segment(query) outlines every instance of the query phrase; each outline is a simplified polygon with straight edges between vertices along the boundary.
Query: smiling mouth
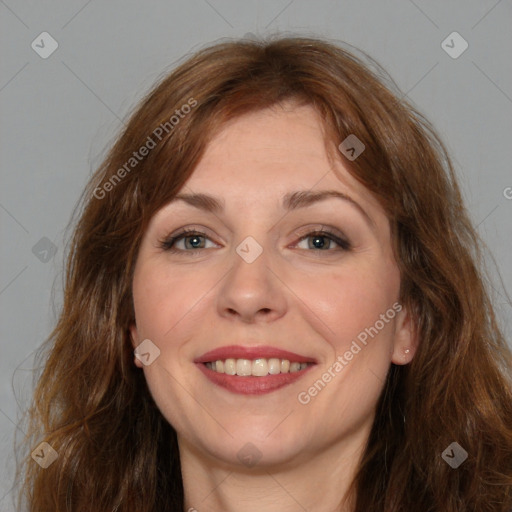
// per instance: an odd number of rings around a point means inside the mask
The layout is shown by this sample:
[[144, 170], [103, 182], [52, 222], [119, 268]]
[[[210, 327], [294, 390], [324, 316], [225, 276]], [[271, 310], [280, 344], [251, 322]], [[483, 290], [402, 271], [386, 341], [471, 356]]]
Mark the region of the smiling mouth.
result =
[[248, 395], [260, 395], [276, 391], [295, 382], [307, 373], [318, 363], [314, 357], [299, 354], [268, 345], [262, 346], [229, 345], [212, 350], [194, 359], [194, 363], [210, 382], [233, 393]]
[[243, 359], [228, 358], [224, 360], [220, 359], [203, 363], [208, 369], [221, 374], [243, 377], [267, 377], [265, 376], [301, 372], [314, 363], [291, 361], [287, 359], [271, 358]]

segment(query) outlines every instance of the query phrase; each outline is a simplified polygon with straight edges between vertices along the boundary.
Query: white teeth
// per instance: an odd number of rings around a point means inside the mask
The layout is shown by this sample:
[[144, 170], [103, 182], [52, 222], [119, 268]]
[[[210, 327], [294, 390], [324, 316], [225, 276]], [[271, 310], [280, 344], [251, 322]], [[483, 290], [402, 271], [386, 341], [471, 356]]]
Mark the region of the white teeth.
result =
[[291, 362], [287, 359], [269, 358], [271, 359], [259, 358], [254, 360], [229, 358], [225, 360], [219, 360], [205, 363], [206, 367], [218, 373], [224, 373], [229, 375], [248, 376], [259, 376], [276, 375], [280, 373], [293, 373], [307, 368], [308, 363]]
[[243, 359], [238, 359], [236, 362], [236, 374], [239, 376], [250, 376], [252, 372], [252, 364], [251, 360]]
[[299, 371], [300, 369], [300, 363], [295, 362], [291, 362], [293, 363], [290, 363], [290, 370], [289, 368], [290, 373]]
[[224, 361], [224, 372], [229, 375], [235, 375], [236, 373], [236, 360], [231, 358]]
[[255, 376], [264, 376], [268, 375], [268, 363], [266, 359], [257, 359], [252, 362], [252, 375]]
[[279, 374], [281, 371], [281, 363], [280, 359], [274, 358], [272, 358], [268, 360], [268, 373], [272, 375]]

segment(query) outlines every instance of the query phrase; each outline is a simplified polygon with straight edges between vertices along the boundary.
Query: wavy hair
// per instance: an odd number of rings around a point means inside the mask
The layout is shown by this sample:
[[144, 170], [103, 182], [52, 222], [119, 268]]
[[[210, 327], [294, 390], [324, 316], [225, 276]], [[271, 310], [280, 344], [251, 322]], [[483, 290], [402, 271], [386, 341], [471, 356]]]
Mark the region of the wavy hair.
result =
[[[184, 499], [176, 432], [159, 411], [150, 394], [143, 373], [135, 367], [128, 326], [134, 321], [132, 278], [141, 238], [152, 216], [172, 199], [194, 170], [207, 145], [227, 120], [289, 100], [313, 106], [322, 116], [329, 155], [340, 159], [338, 144], [353, 133], [367, 146], [357, 160], [344, 162], [349, 172], [376, 196], [391, 221], [393, 251], [401, 273], [400, 301], [413, 313], [420, 342], [411, 365], [391, 365], [377, 408], [374, 424], [352, 486], [356, 512], [509, 512], [512, 506], [512, 355], [495, 317], [483, 262], [481, 242], [467, 215], [450, 158], [428, 121], [397, 92], [389, 79], [375, 63], [331, 42], [316, 38], [276, 37], [263, 41], [232, 41], [218, 43], [196, 52], [158, 82], [138, 106], [85, 189], [76, 211], [79, 215], [68, 249], [63, 306], [56, 326], [39, 353], [42, 367], [27, 416], [26, 457], [19, 464], [18, 475], [23, 477], [18, 500], [31, 512], [144, 512], [183, 511]], [[43, 439], [58, 452], [58, 458], [44, 470], [28, 454]], [[468, 452], [468, 459], [454, 470], [440, 456], [454, 440]]]

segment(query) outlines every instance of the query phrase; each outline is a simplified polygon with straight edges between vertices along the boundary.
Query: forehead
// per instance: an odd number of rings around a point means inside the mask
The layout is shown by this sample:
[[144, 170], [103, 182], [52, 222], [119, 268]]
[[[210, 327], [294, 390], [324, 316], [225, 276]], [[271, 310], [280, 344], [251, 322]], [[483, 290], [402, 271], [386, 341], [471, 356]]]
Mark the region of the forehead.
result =
[[332, 159], [327, 152], [325, 129], [319, 114], [312, 105], [297, 106], [290, 102], [281, 105], [243, 115], [228, 122], [213, 136], [201, 160], [185, 185], [189, 192], [203, 192], [236, 200], [270, 200], [281, 197], [290, 190], [336, 189], [362, 199], [378, 209], [378, 203], [365, 187], [348, 172], [341, 154]]

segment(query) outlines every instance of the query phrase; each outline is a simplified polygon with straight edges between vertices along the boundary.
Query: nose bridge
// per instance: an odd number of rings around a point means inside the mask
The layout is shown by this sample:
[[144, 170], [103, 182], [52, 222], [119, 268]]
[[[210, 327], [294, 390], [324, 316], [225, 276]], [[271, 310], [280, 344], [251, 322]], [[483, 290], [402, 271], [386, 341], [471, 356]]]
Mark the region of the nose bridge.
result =
[[[270, 270], [272, 248], [263, 240], [261, 245], [253, 236], [248, 236], [236, 246], [232, 259], [233, 271], [243, 280], [253, 280], [263, 285], [267, 284]], [[262, 240], [261, 235], [258, 239]]]
[[252, 236], [246, 236], [235, 248], [231, 256], [231, 268], [224, 279], [218, 294], [218, 313], [223, 316], [236, 316], [246, 321], [252, 321], [263, 315], [266, 319], [274, 319], [283, 315], [286, 308], [286, 300], [282, 286], [270, 270], [273, 251], [270, 247], [264, 247], [264, 242], [260, 243]]

